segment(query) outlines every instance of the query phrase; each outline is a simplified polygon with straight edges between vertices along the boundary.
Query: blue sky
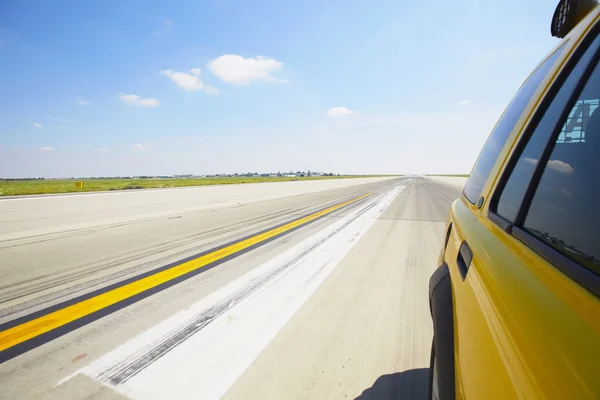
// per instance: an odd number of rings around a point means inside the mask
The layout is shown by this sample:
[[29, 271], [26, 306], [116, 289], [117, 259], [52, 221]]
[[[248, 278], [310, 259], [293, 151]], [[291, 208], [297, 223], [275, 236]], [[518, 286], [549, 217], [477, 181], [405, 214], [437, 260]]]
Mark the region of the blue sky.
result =
[[53, 177], [234, 172], [247, 171], [310, 170], [352, 173], [468, 173], [491, 128], [518, 87], [545, 54], [558, 43], [548, 32], [556, 1], [462, 1], [458, 2], [358, 1], [140, 1], [46, 1], [10, 0], [0, 2], [0, 177]]

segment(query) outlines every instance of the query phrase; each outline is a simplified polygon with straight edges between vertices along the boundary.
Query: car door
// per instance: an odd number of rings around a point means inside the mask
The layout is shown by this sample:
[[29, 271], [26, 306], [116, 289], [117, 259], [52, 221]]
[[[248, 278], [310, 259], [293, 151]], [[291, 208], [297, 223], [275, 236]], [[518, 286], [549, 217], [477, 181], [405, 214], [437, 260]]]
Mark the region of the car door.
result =
[[[570, 51], [569, 44], [558, 47], [528, 78], [499, 121], [483, 149], [464, 190], [464, 197], [452, 207], [452, 228], [444, 257], [451, 275], [454, 306], [454, 325], [457, 395], [469, 399], [600, 398], [597, 368], [600, 357], [600, 278], [598, 238], [600, 227], [597, 205], [600, 198], [600, 149], [596, 145], [600, 139], [600, 112], [593, 118], [600, 101], [600, 70], [597, 66], [599, 40], [594, 29], [575, 52], [542, 98], [538, 100], [534, 93], [543, 89], [553, 74], [549, 73], [563, 51]], [[520, 137], [515, 147], [507, 139], [512, 131]], [[528, 111], [536, 106], [528, 103], [538, 103], [537, 111], [530, 115]], [[502, 151], [510, 153], [504, 162]]]

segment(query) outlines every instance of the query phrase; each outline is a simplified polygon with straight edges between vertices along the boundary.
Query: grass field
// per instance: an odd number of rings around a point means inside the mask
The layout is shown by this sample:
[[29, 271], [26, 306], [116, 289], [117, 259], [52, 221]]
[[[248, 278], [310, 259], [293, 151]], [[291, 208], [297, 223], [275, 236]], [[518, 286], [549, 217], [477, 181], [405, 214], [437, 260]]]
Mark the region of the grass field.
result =
[[[100, 191], [157, 188], [164, 188], [213, 185], [254, 183], [312, 180], [352, 178], [363, 178], [369, 176], [328, 176], [318, 177], [217, 177], [190, 179], [117, 179], [87, 179], [41, 180], [0, 180], [0, 196], [27, 195], [61, 193]], [[84, 182], [84, 189], [77, 189], [75, 183]]]

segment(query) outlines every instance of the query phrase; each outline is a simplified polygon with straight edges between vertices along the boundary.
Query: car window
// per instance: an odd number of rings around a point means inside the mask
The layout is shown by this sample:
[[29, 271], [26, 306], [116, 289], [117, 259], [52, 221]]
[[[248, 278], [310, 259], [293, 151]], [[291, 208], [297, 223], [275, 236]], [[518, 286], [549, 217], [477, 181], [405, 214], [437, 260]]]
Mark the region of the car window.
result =
[[525, 82], [511, 101], [488, 138], [475, 164], [464, 189], [464, 195], [471, 203], [475, 203], [479, 197], [487, 179], [509, 135], [531, 98], [546, 75], [560, 54], [561, 46], [536, 69]]
[[[533, 132], [514, 167], [508, 180], [502, 189], [495, 212], [510, 222], [514, 222], [536, 167], [537, 163], [553, 134], [576, 86], [580, 80], [600, 44], [600, 36], [598, 36], [578, 62], [562, 85]], [[582, 127], [586, 126], [590, 115], [598, 106], [598, 100], [582, 100], [577, 102], [570, 112], [566, 122], [557, 139], [557, 143], [573, 143], [583, 140], [584, 134]]]
[[571, 110], [562, 127], [533, 198], [524, 223], [524, 229], [574, 261], [600, 274], [600, 241], [597, 237], [600, 233], [600, 213], [597, 208], [600, 197], [600, 110], [597, 105], [600, 100], [600, 71], [597, 65]]

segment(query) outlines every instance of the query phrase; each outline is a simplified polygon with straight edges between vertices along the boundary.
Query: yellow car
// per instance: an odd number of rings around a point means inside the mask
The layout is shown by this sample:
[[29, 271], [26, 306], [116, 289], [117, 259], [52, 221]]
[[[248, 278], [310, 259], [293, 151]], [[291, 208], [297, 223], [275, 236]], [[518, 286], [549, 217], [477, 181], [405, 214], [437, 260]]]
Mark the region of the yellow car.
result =
[[600, 399], [600, 9], [596, 1], [561, 0], [557, 7], [551, 25], [552, 35], [563, 39], [531, 74], [513, 98], [491, 133], [475, 164], [461, 196], [451, 207], [438, 268], [431, 278], [429, 292], [434, 331], [430, 372], [430, 398], [438, 399]]

